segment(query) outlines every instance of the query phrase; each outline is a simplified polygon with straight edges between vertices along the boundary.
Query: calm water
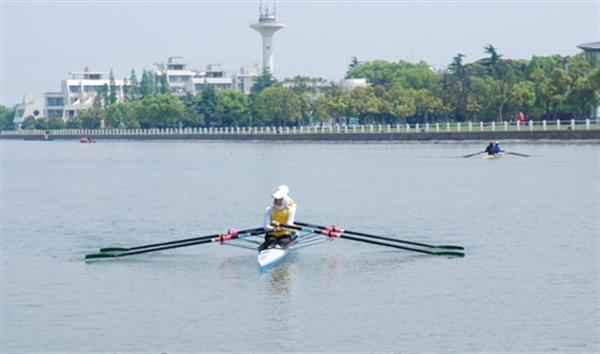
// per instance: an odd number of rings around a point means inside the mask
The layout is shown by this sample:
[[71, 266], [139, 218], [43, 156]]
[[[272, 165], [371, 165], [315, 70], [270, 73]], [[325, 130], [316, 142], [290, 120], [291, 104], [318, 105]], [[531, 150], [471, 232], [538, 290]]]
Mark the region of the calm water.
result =
[[[60, 352], [324, 352], [599, 352], [599, 145], [540, 144], [506, 143], [505, 149], [533, 155], [530, 159], [510, 156], [494, 161], [452, 158], [478, 151], [481, 144], [315, 144], [170, 142], [38, 142], [2, 141], [1, 311], [1, 353]], [[253, 251], [209, 244], [91, 264], [83, 263], [83, 256], [102, 246], [119, 244], [131, 246], [216, 233], [231, 227], [248, 228], [259, 226], [271, 193], [279, 184], [287, 184], [299, 205], [297, 219], [421, 242], [465, 245], [467, 257], [460, 259], [439, 258], [343, 240], [338, 240], [300, 250], [281, 266], [261, 275]]]

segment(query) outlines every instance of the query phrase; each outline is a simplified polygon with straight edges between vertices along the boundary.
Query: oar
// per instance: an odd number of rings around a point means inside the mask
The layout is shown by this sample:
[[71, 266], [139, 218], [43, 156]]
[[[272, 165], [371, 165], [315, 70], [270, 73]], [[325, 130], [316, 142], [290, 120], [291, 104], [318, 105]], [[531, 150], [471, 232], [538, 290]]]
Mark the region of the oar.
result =
[[505, 151], [506, 154], [508, 154], [524, 157], [530, 157], [530, 155], [520, 153]]
[[306, 231], [323, 235], [328, 237], [332, 237], [342, 238], [355, 241], [379, 245], [389, 247], [410, 251], [418, 252], [427, 254], [431, 255], [442, 256], [451, 256], [464, 257], [464, 253], [456, 251], [434, 251], [430, 251], [422, 249], [413, 248], [396, 245], [354, 237], [346, 235], [344, 230], [338, 231], [332, 229], [326, 230], [328, 229], [313, 228], [300, 226], [290, 225], [284, 225], [285, 228], [296, 230]]
[[[151, 244], [133, 247], [128, 248], [124, 247], [108, 247], [100, 248], [100, 252], [108, 253], [113, 252], [125, 252], [143, 249], [156, 247], [176, 244], [181, 243], [211, 239], [215, 237], [221, 236], [223, 234], [214, 234], [212, 235], [202, 236], [165, 242]], [[236, 233], [241, 234], [258, 231], [262, 231], [264, 228], [255, 228], [253, 229], [240, 230]]]
[[180, 242], [175, 244], [158, 247], [140, 249], [123, 252], [110, 253], [104, 252], [88, 254], [84, 257], [86, 261], [90, 260], [108, 258], [119, 258], [121, 257], [139, 254], [159, 251], [208, 243], [217, 242], [223, 243], [223, 242], [242, 237], [258, 235], [265, 233], [264, 229], [260, 228], [256, 229], [244, 230], [244, 232], [237, 232], [235, 229], [225, 234], [220, 234], [208, 239], [204, 239], [187, 242]]
[[437, 249], [462, 250], [465, 248], [461, 246], [449, 245], [433, 245], [397, 239], [373, 235], [360, 232], [356, 232], [348, 230], [343, 230], [336, 227], [332, 227], [316, 225], [307, 223], [299, 222], [295, 222], [295, 224], [303, 226], [316, 227], [322, 229], [332, 229], [339, 232], [343, 231], [345, 234], [349, 234], [377, 239], [418, 246]]
[[462, 156], [459, 157], [464, 158], [468, 158], [473, 156], [478, 155], [483, 152], [480, 152], [482, 151], [475, 153]]

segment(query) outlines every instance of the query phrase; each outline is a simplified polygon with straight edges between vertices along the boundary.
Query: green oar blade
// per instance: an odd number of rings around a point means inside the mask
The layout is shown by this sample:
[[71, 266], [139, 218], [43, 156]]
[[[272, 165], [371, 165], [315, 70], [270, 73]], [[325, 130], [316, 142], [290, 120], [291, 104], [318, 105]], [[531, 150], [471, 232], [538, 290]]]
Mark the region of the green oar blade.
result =
[[113, 258], [117, 257], [117, 254], [105, 253], [94, 253], [92, 254], [88, 254], [85, 256], [85, 260], [87, 261], [103, 259], [109, 258]]
[[447, 251], [443, 251], [437, 252], [437, 251], [431, 254], [438, 256], [443, 256], [460, 257], [464, 257], [465, 255], [464, 253], [460, 252]]
[[450, 245], [437, 245], [433, 248], [439, 249], [443, 249], [458, 250], [464, 250], [464, 247], [460, 246]]
[[100, 251], [101, 253], [116, 252], [124, 252], [129, 251], [129, 248], [121, 247], [104, 247], [106, 248], [101, 248]]

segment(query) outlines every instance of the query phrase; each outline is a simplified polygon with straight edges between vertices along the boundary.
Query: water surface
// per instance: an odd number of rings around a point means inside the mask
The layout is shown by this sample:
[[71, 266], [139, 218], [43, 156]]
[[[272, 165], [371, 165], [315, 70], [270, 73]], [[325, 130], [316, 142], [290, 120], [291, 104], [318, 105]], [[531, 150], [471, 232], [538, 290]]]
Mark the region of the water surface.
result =
[[[481, 145], [466, 143], [428, 144], [342, 144], [181, 142], [27, 142], [2, 140], [1, 319], [2, 353], [63, 352], [423, 352], [598, 352], [599, 208], [599, 145], [505, 143], [506, 149], [533, 155], [529, 158], [510, 156], [494, 161], [455, 158], [481, 149]], [[258, 270], [255, 252], [210, 244], [91, 264], [83, 263], [83, 256], [107, 245], [138, 245], [217, 233], [232, 227], [241, 229], [259, 226], [271, 193], [280, 184], [288, 184], [297, 203], [299, 220], [427, 243], [465, 245], [467, 257], [459, 259], [440, 258], [339, 239], [300, 250], [284, 264], [264, 274]]]

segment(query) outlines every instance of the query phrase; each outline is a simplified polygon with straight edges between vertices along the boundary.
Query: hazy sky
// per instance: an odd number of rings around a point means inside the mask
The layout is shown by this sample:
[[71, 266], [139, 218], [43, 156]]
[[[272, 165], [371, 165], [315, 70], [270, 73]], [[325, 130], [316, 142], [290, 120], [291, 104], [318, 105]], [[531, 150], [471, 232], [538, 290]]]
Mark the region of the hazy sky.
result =
[[[315, 76], [337, 81], [342, 78], [353, 55], [362, 61], [379, 59], [418, 61], [423, 60], [435, 66], [446, 66], [458, 52], [466, 54], [465, 62], [471, 62], [485, 56], [483, 48], [487, 43], [494, 45], [505, 58], [530, 59], [532, 55], [573, 55], [580, 52], [576, 45], [600, 40], [600, 0], [570, 1], [426, 1], [281, 1], [277, 2], [277, 18], [287, 26], [274, 37], [276, 75], [278, 79], [300, 75]], [[61, 80], [66, 79], [69, 72], [82, 71], [86, 66], [104, 71], [113, 69], [117, 78], [127, 78], [133, 67], [140, 78], [142, 69], [151, 69], [154, 63], [166, 62], [169, 56], [185, 56], [191, 68], [202, 70], [210, 63], [221, 63], [230, 74], [243, 66], [261, 62], [261, 43], [259, 34], [248, 26], [258, 18], [258, 1], [118, 1], [114, 0], [80, 1], [21, 1], [1, 0], [1, 83], [0, 104], [11, 106], [21, 101], [24, 95], [39, 95], [47, 91], [59, 91]]]

